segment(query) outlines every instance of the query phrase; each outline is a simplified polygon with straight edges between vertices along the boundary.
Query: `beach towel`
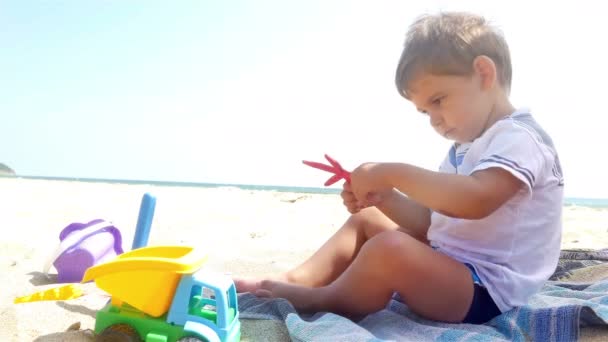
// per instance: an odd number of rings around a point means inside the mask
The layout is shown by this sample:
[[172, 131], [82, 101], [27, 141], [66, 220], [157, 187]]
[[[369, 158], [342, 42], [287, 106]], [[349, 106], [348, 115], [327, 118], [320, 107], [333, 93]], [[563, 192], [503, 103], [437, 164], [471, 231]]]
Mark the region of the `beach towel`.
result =
[[576, 341], [579, 336], [580, 328], [587, 325], [599, 325], [608, 326], [608, 249], [598, 251], [586, 250], [563, 250], [556, 271], [540, 292], [533, 296], [527, 305], [506, 312], [483, 325], [442, 323], [424, 319], [408, 310], [407, 306], [395, 295], [384, 310], [371, 314], [356, 322], [332, 313], [318, 313], [310, 315], [299, 315], [289, 302], [283, 299], [262, 299], [248, 293], [239, 294], [239, 309], [241, 319], [270, 319], [283, 321], [292, 340], [298, 341], [477, 341]]

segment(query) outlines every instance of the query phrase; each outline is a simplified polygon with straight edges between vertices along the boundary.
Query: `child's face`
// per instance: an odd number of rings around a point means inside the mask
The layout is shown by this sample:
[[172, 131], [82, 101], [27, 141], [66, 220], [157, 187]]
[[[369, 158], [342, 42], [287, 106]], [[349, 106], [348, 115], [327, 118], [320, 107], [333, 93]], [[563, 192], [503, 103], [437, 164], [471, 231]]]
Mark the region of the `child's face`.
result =
[[492, 108], [493, 101], [491, 93], [483, 87], [480, 77], [475, 73], [470, 76], [435, 75], [424, 73], [411, 81], [408, 90], [408, 98], [416, 106], [419, 111], [428, 115], [432, 126], [438, 133], [448, 139], [461, 143], [472, 141], [481, 135], [486, 128]]

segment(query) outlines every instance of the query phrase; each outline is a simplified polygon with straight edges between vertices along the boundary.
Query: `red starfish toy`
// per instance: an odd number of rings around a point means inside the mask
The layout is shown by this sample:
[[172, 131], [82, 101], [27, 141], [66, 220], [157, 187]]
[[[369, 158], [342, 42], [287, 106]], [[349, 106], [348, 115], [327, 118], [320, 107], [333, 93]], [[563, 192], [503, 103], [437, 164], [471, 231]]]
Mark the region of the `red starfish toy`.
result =
[[334, 173], [334, 175], [329, 178], [324, 184], [325, 186], [329, 186], [335, 183], [341, 179], [345, 179], [347, 183], [350, 182], [350, 172], [343, 169], [341, 165], [337, 161], [325, 154], [325, 158], [329, 161], [330, 165], [323, 164], [318, 162], [307, 161], [303, 161], [304, 164], [327, 172]]

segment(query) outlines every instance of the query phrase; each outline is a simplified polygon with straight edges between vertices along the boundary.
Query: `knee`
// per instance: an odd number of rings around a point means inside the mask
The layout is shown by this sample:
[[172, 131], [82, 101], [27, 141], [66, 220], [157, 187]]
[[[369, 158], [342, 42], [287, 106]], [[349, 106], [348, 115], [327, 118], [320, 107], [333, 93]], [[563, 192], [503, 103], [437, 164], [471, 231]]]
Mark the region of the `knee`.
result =
[[381, 211], [374, 207], [370, 207], [350, 216], [349, 220], [349, 224], [362, 233], [369, 239], [375, 236], [392, 228], [396, 229], [396, 225], [385, 216]]
[[371, 252], [383, 259], [397, 259], [408, 253], [411, 249], [409, 244], [416, 243], [415, 239], [408, 235], [398, 231], [387, 231], [378, 234], [368, 241], [365, 247]]
[[362, 210], [350, 216], [347, 223], [351, 226], [355, 227], [359, 230], [368, 225], [369, 225], [370, 219], [370, 215], [367, 210]]
[[370, 271], [376, 274], [381, 274], [386, 281], [393, 279], [403, 280], [401, 275], [413, 271], [416, 267], [416, 258], [411, 254], [416, 252], [411, 248], [416, 239], [402, 233], [389, 231], [378, 234], [364, 244], [357, 258], [361, 258], [362, 262], [368, 266]]

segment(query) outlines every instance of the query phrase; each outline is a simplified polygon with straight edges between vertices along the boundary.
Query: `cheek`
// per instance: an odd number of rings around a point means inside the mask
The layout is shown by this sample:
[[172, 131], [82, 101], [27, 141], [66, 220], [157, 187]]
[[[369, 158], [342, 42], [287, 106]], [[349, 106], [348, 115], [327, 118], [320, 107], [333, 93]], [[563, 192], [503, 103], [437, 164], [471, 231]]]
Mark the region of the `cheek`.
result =
[[470, 103], [464, 102], [453, 102], [449, 107], [444, 109], [450, 114], [445, 116], [446, 120], [454, 124], [460, 124], [472, 115], [470, 115], [472, 107]]
[[466, 111], [458, 111], [453, 117], [453, 124], [458, 126], [461, 128], [465, 128], [471, 125], [471, 115], [468, 115]]

